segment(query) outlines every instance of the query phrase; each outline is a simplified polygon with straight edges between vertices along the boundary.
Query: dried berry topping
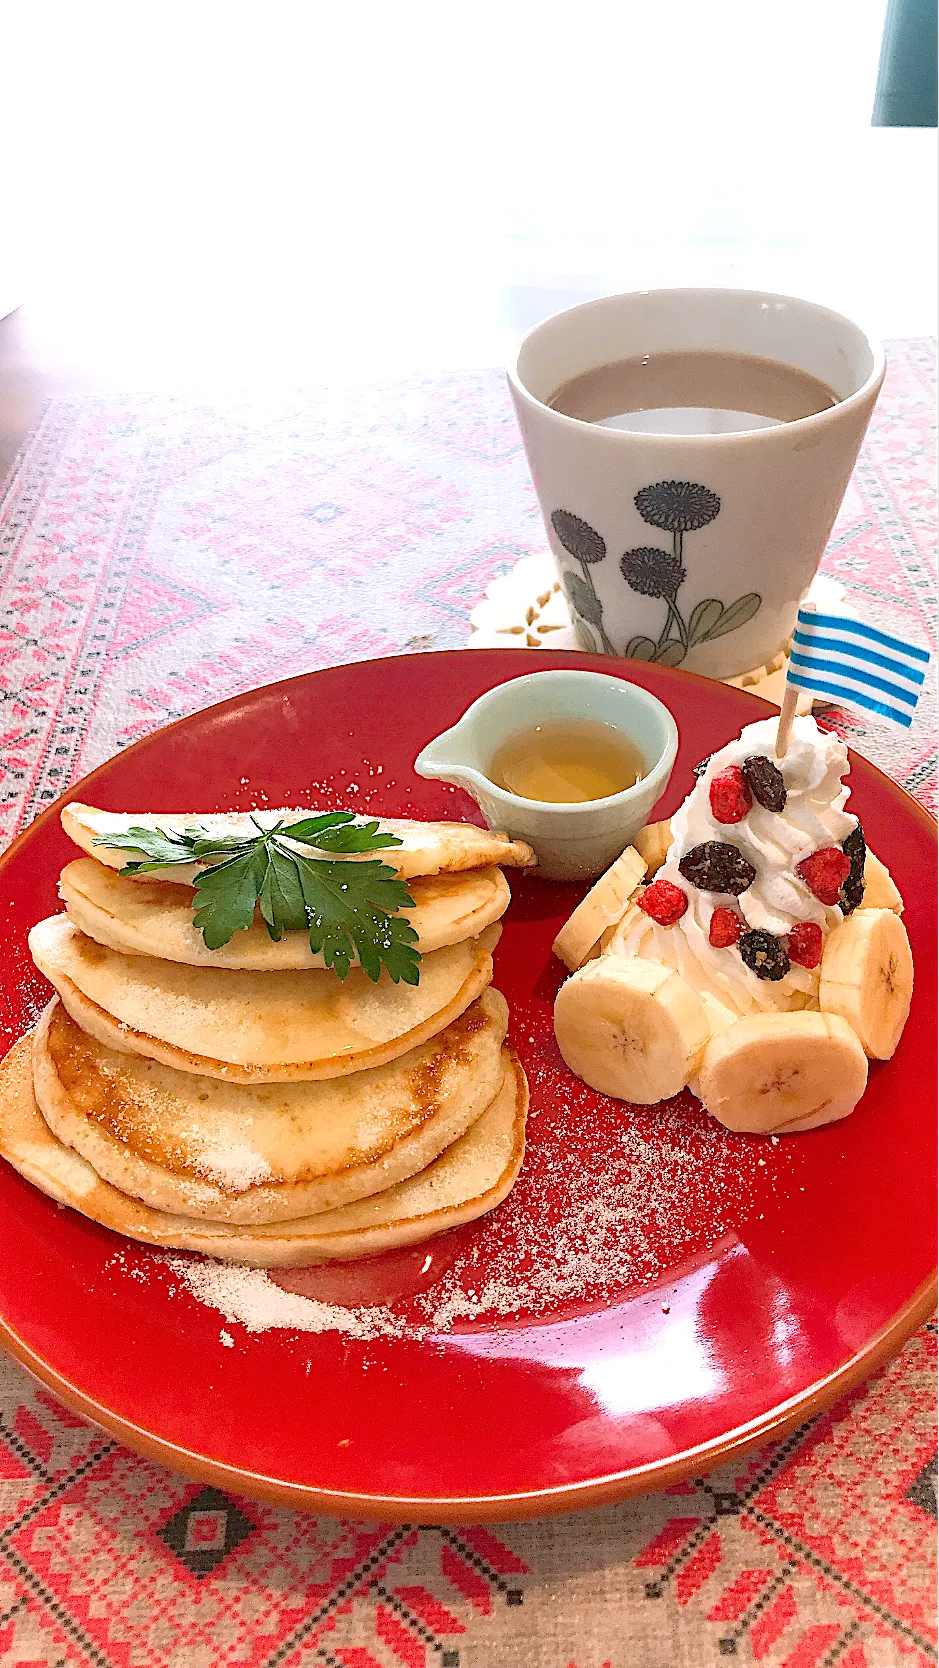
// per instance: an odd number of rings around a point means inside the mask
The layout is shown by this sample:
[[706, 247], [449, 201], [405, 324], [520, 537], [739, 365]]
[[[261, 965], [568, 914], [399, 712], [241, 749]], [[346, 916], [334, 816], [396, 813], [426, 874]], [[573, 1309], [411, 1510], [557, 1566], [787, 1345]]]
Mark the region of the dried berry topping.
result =
[[742, 770], [737, 766], [731, 765], [718, 772], [712, 779], [709, 786], [709, 802], [712, 815], [716, 821], [722, 824], [734, 824], [740, 822], [752, 807], [753, 800]]
[[709, 925], [709, 943], [716, 948], [730, 947], [738, 942], [746, 929], [746, 922], [732, 910], [718, 907], [713, 910]]
[[739, 948], [743, 961], [759, 978], [774, 982], [783, 979], [790, 970], [790, 959], [783, 941], [768, 931], [761, 929], [753, 929], [744, 934], [739, 941]]
[[865, 892], [865, 885], [863, 879], [858, 879], [850, 873], [839, 894], [838, 902], [845, 916], [849, 915], [862, 903]]
[[858, 823], [856, 827], [842, 843], [842, 850], [851, 862], [850, 873], [842, 888], [839, 902], [844, 914], [848, 915], [862, 903], [865, 889], [864, 875], [867, 852], [866, 843], [861, 825]]
[[753, 798], [764, 808], [772, 812], [779, 813], [784, 809], [787, 799], [787, 792], [782, 774], [776, 765], [766, 756], [759, 755], [747, 758], [742, 766], [743, 773]]
[[817, 899], [827, 906], [838, 905], [841, 890], [851, 871], [851, 859], [839, 846], [818, 849], [797, 865], [797, 873]]
[[793, 926], [788, 935], [787, 945], [790, 961], [809, 969], [813, 969], [818, 966], [822, 956], [823, 938], [822, 929], [818, 924], [810, 922], [801, 922]]
[[745, 891], [756, 879], [756, 871], [735, 845], [726, 842], [708, 841], [691, 848], [679, 861], [679, 870], [683, 877], [701, 890], [738, 895]]
[[688, 896], [682, 889], [665, 879], [657, 879], [635, 898], [637, 905], [659, 925], [669, 927], [675, 924], [683, 915], [688, 908]]
[[866, 842], [861, 825], [859, 821], [855, 828], [842, 843], [842, 850], [849, 859], [853, 870], [862, 872], [867, 853]]
[[704, 774], [713, 755], [707, 755], [696, 764], [693, 768], [693, 774], [696, 779], [700, 779]]

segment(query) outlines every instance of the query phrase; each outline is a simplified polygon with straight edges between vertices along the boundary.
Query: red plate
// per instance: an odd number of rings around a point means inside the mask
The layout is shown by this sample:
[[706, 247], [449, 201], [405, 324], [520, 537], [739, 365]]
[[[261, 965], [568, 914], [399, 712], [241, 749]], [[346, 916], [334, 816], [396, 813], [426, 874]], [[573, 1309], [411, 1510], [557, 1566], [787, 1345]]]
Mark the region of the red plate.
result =
[[[917, 969], [913, 1014], [894, 1060], [873, 1067], [865, 1100], [845, 1123], [777, 1142], [723, 1133], [686, 1094], [662, 1108], [634, 1109], [606, 1101], [571, 1080], [553, 1044], [550, 1007], [561, 975], [550, 942], [580, 893], [533, 879], [515, 879], [495, 974], [512, 1007], [512, 1038], [533, 1085], [528, 1157], [516, 1190], [494, 1216], [435, 1242], [429, 1273], [412, 1251], [314, 1277], [313, 1294], [358, 1303], [397, 1294], [399, 1313], [414, 1316], [422, 1285], [522, 1295], [518, 1314], [480, 1314], [439, 1339], [248, 1331], [193, 1298], [159, 1257], [61, 1209], [0, 1164], [0, 1336], [8, 1349], [63, 1400], [140, 1450], [190, 1475], [292, 1505], [367, 1517], [469, 1521], [566, 1511], [667, 1484], [783, 1432], [844, 1392], [898, 1348], [934, 1305], [935, 826], [923, 810], [863, 760], [853, 759], [851, 804], [902, 890]], [[411, 772], [417, 751], [482, 692], [536, 664], [512, 651], [427, 654], [331, 669], [244, 695], [169, 727], [108, 762], [69, 794], [108, 808], [182, 810], [315, 803], [429, 817], [476, 817], [470, 800]], [[26, 953], [29, 926], [57, 907], [56, 876], [74, 851], [59, 829], [57, 804], [16, 841], [0, 865], [2, 1049], [33, 1020], [47, 990]], [[670, 814], [692, 785], [691, 765], [769, 710], [752, 696], [682, 673], [630, 663], [629, 675], [672, 707], [682, 735], [677, 767], [658, 814]], [[617, 672], [601, 658], [539, 653], [539, 669], [576, 665]]]

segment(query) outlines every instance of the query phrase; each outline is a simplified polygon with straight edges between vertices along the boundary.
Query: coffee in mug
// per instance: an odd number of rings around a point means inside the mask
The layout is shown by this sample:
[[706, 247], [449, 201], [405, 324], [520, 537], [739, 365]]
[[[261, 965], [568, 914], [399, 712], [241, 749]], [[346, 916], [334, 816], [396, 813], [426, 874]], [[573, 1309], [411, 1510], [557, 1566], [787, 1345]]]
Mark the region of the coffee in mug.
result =
[[552, 409], [583, 421], [629, 431], [677, 434], [739, 432], [798, 420], [825, 410], [839, 402], [835, 392], [811, 373], [781, 362], [747, 354], [701, 350], [653, 353], [599, 365], [565, 382], [546, 402]]

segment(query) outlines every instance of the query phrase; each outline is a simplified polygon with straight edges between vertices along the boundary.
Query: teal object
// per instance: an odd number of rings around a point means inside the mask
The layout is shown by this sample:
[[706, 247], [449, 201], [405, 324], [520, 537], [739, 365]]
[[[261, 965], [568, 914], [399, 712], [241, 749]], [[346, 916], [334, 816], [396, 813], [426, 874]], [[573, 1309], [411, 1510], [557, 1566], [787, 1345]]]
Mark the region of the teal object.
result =
[[872, 125], [890, 127], [937, 127], [937, 53], [939, 49], [936, 0], [889, 0], [884, 32], [872, 121]]

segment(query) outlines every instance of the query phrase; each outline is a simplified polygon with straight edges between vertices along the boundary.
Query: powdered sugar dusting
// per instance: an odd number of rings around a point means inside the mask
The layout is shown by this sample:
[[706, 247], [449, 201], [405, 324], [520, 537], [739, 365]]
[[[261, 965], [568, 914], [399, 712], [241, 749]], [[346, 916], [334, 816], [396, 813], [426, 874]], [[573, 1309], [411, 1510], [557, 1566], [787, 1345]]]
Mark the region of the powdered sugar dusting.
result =
[[703, 1253], [754, 1212], [755, 1202], [789, 1165], [788, 1150], [777, 1159], [773, 1177], [767, 1178], [761, 1139], [731, 1134], [708, 1117], [687, 1093], [653, 1108], [628, 1108], [604, 1099], [566, 1075], [561, 1080], [545, 1038], [529, 1065], [532, 1095], [527, 1161], [516, 1188], [463, 1249], [434, 1288], [418, 1297], [415, 1307], [434, 1332], [488, 1317], [556, 1317], [617, 1300], [629, 1291], [658, 1282], [687, 1257]]
[[263, 1157], [250, 1147], [233, 1143], [225, 1143], [215, 1147], [203, 1147], [198, 1156], [198, 1171], [208, 1181], [224, 1189], [241, 1193], [268, 1180], [272, 1173], [269, 1165]]
[[[528, 1013], [522, 1047], [532, 1092], [526, 1159], [514, 1190], [493, 1213], [424, 1245], [433, 1266], [428, 1278], [395, 1283], [389, 1272], [397, 1254], [316, 1271], [307, 1296], [278, 1284], [278, 1274], [174, 1257], [167, 1260], [191, 1294], [254, 1333], [277, 1329], [311, 1333], [338, 1332], [357, 1339], [415, 1339], [483, 1325], [516, 1324], [527, 1319], [564, 1319], [620, 1301], [630, 1293], [668, 1280], [679, 1265], [706, 1252], [722, 1238], [763, 1215], [768, 1202], [789, 1189], [798, 1147], [725, 1131], [685, 1094], [653, 1108], [630, 1108], [595, 1094], [560, 1067], [548, 1010]], [[357, 1271], [354, 1295], [348, 1285], [350, 1266]]]
[[388, 1310], [350, 1309], [318, 1302], [281, 1289], [261, 1270], [209, 1261], [194, 1261], [170, 1256], [163, 1259], [193, 1295], [206, 1305], [221, 1312], [228, 1321], [239, 1321], [250, 1334], [275, 1329], [309, 1333], [340, 1332], [361, 1339], [402, 1335], [405, 1329], [403, 1320], [396, 1322]]

